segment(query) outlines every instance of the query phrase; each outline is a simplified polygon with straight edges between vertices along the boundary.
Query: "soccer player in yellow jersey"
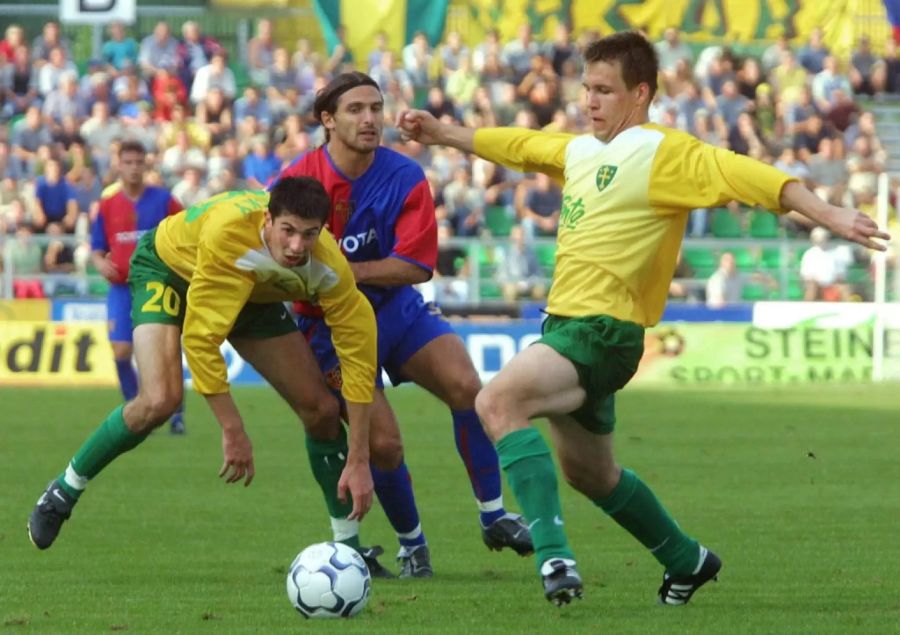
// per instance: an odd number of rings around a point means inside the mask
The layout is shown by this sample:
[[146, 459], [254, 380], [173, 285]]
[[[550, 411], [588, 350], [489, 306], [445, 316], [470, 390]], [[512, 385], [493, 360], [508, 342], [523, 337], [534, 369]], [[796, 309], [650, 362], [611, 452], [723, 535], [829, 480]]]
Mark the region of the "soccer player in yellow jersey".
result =
[[583, 82], [591, 133], [579, 136], [514, 129], [471, 129], [440, 123], [424, 111], [404, 112], [398, 119], [403, 135], [426, 144], [449, 145], [519, 170], [544, 172], [564, 184], [556, 266], [541, 339], [515, 357], [478, 395], [475, 408], [496, 445], [502, 466], [530, 526], [545, 597], [559, 605], [581, 595], [582, 583], [565, 533], [554, 467], [547, 444], [528, 421], [536, 416], [547, 416], [565, 480], [592, 501], [643, 544], [666, 569], [657, 599], [668, 605], [686, 604], [696, 590], [718, 574], [722, 562], [681, 528], [637, 474], [618, 465], [613, 455], [614, 396], [634, 375], [643, 351], [644, 328], [659, 322], [690, 210], [738, 200], [776, 211], [795, 210], [840, 236], [873, 249], [884, 249], [875, 239], [888, 239], [869, 218], [859, 212], [828, 205], [784, 173], [769, 166], [700, 142], [687, 134], [648, 123], [648, 108], [657, 87], [658, 62], [652, 45], [635, 32], [607, 36], [586, 48]]
[[[332, 205], [321, 184], [310, 177], [283, 178], [272, 190], [227, 192], [167, 219], [141, 238], [131, 261], [129, 280], [133, 301], [134, 351], [141, 380], [137, 398], [115, 409], [79, 449], [63, 473], [51, 482], [32, 512], [28, 526], [30, 538], [41, 550], [50, 546], [90, 480], [119, 455], [139, 445], [153, 429], [167, 420], [182, 401], [182, 342], [195, 389], [204, 396], [222, 428], [224, 462], [219, 473], [228, 483], [253, 481], [254, 467], [251, 443], [230, 393], [225, 364], [219, 348], [226, 338], [282, 396], [302, 420], [315, 451], [310, 451], [314, 473], [332, 510], [343, 508], [343, 518], [362, 519], [372, 503], [373, 485], [369, 462], [369, 421], [375, 383], [377, 342], [373, 308], [357, 287], [349, 265], [331, 235], [322, 228]], [[307, 344], [282, 303], [295, 300], [312, 301], [321, 307], [343, 370], [343, 391], [350, 425], [349, 444], [339, 418], [337, 399], [331, 394]]]

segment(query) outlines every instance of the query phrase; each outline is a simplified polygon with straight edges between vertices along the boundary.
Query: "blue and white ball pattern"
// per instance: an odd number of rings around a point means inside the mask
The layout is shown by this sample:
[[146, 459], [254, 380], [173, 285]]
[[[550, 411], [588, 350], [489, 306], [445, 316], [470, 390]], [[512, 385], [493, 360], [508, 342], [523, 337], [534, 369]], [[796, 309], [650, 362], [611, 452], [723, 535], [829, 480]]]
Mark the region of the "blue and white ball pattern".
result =
[[352, 548], [341, 543], [325, 542], [312, 545], [301, 551], [291, 564], [286, 581], [287, 594], [294, 608], [306, 618], [322, 618], [353, 617], [363, 610], [371, 594], [371, 579], [369, 571], [362, 557]]

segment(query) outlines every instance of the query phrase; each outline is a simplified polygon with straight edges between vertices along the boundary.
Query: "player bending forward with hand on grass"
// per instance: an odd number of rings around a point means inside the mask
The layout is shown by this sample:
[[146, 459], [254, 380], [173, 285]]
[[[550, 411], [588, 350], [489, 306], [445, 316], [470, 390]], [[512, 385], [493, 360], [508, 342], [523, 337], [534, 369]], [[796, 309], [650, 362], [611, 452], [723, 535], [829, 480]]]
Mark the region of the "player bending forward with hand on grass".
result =
[[[373, 485], [369, 464], [369, 419], [374, 387], [377, 348], [374, 312], [356, 284], [349, 266], [331, 235], [322, 228], [332, 205], [321, 184], [312, 178], [284, 178], [270, 191], [241, 191], [224, 193], [167, 219], [140, 239], [134, 254], [128, 279], [133, 301], [134, 351], [141, 380], [137, 397], [112, 411], [80, 448], [63, 473], [50, 483], [31, 514], [27, 528], [33, 544], [42, 549], [49, 548], [89, 481], [119, 455], [139, 445], [153, 429], [166, 421], [182, 401], [183, 385], [181, 358], [182, 340], [196, 391], [204, 395], [223, 431], [224, 464], [219, 474], [229, 482], [251, 482], [254, 475], [252, 446], [227, 384], [226, 367], [219, 348], [225, 338], [279, 393], [303, 421], [308, 435], [334, 449], [328, 462], [332, 469], [315, 472], [321, 487], [337, 499], [353, 498], [349, 519], [361, 519], [372, 505]], [[316, 302], [321, 307], [344, 372], [342, 393], [347, 405], [350, 428], [349, 449], [339, 416], [337, 400], [332, 396], [305, 340], [298, 331], [282, 302], [299, 300]]]
[[546, 598], [559, 605], [581, 595], [582, 583], [565, 532], [553, 462], [547, 444], [529, 420], [546, 415], [565, 480], [593, 502], [644, 545], [665, 568], [657, 599], [666, 605], [686, 604], [698, 588], [715, 577], [722, 565], [718, 557], [682, 530], [640, 477], [616, 463], [613, 452], [614, 396], [634, 375], [643, 351], [644, 329], [659, 322], [690, 209], [720, 206], [733, 199], [772, 210], [795, 210], [842, 237], [873, 249], [885, 248], [873, 240], [890, 238], [861, 212], [828, 205], [784, 173], [765, 164], [701, 142], [687, 134], [648, 123], [648, 107], [657, 89], [658, 60], [651, 44], [635, 32], [607, 36], [586, 48], [583, 80], [586, 110], [592, 125], [591, 133], [577, 136], [518, 129], [472, 129], [440, 123], [424, 110], [400, 113], [401, 133], [422, 143], [448, 145], [518, 170], [543, 172], [564, 184], [556, 266], [541, 339], [515, 356], [478, 395], [475, 408], [496, 445], [500, 461], [530, 527]]

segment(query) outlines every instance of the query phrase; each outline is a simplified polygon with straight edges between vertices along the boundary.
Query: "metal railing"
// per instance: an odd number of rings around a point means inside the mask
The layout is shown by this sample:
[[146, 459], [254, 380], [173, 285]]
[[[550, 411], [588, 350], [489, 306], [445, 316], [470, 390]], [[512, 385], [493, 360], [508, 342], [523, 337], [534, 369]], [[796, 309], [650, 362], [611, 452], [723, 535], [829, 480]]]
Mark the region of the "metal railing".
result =
[[[746, 274], [762, 274], [769, 277], [778, 291], [770, 299], [790, 299], [789, 292], [792, 282], [798, 281], [799, 257], [811, 245], [807, 239], [707, 238], [691, 238], [683, 241], [683, 252], [697, 251], [708, 252], [707, 264], [695, 271], [692, 277], [675, 279], [691, 289], [703, 289], [709, 276], [718, 265], [718, 258], [725, 251], [744, 253], [750, 250], [754, 264], [750, 267], [738, 257], [738, 269]], [[437, 300], [449, 307], [456, 305], [482, 305], [486, 306], [508, 304], [499, 292], [504, 280], [499, 277], [504, 255], [512, 244], [509, 240], [500, 238], [462, 238], [454, 237], [441, 243], [441, 248], [456, 248], [463, 252], [464, 265], [462, 275], [437, 277], [436, 284], [450, 286], [455, 283], [465, 293], [445, 294]], [[7, 243], [18, 240], [15, 235], [0, 236], [0, 253], [2, 257], [2, 298], [13, 299], [14, 280], [33, 280], [76, 289], [85, 295], [102, 295], [105, 288], [102, 277], [94, 271], [88, 255], [74, 273], [51, 273], [17, 274], [14, 269]], [[27, 239], [41, 247], [43, 253], [51, 242], [61, 241], [73, 249], [86, 249], [86, 239], [72, 235], [56, 236], [34, 234]], [[546, 256], [541, 264], [541, 275], [534, 278], [549, 290], [554, 267], [548, 265]], [[538, 238], [529, 243], [534, 250], [555, 250], [555, 240], [551, 238]], [[763, 250], [778, 251], [778, 267], [766, 266]], [[491, 294], [485, 292], [488, 287], [494, 290]], [[93, 287], [98, 291], [91, 293]]]

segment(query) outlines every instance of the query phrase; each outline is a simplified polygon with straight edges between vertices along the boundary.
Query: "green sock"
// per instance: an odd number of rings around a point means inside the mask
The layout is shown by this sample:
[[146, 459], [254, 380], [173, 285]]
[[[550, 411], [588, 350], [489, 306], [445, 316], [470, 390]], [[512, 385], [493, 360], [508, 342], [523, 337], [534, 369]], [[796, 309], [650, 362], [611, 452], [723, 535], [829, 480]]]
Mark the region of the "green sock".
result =
[[679, 575], [691, 575], [699, 562], [699, 543], [685, 534], [646, 484], [631, 470], [623, 469], [619, 483], [610, 496], [593, 501], [651, 552], [670, 574]]
[[318, 441], [306, 435], [306, 446], [313, 474], [323, 493], [334, 533], [334, 539], [355, 548], [360, 546], [358, 521], [348, 521], [347, 517], [353, 509], [352, 501], [342, 502], [337, 498], [337, 486], [342, 472], [345, 466], [348, 449], [346, 432], [342, 425], [339, 437], [331, 441]]
[[536, 554], [536, 565], [539, 571], [542, 564], [549, 559], [556, 557], [574, 559], [564, 531], [555, 469], [549, 448], [537, 430], [530, 427], [509, 433], [497, 442], [496, 447], [502, 467], [506, 473], [512, 490], [529, 525]]
[[123, 418], [123, 405], [113, 410], [75, 454], [66, 471], [56, 479], [60, 487], [77, 499], [86, 487], [88, 481], [94, 477], [118, 456], [140, 444], [148, 435], [134, 433], [128, 429]]

